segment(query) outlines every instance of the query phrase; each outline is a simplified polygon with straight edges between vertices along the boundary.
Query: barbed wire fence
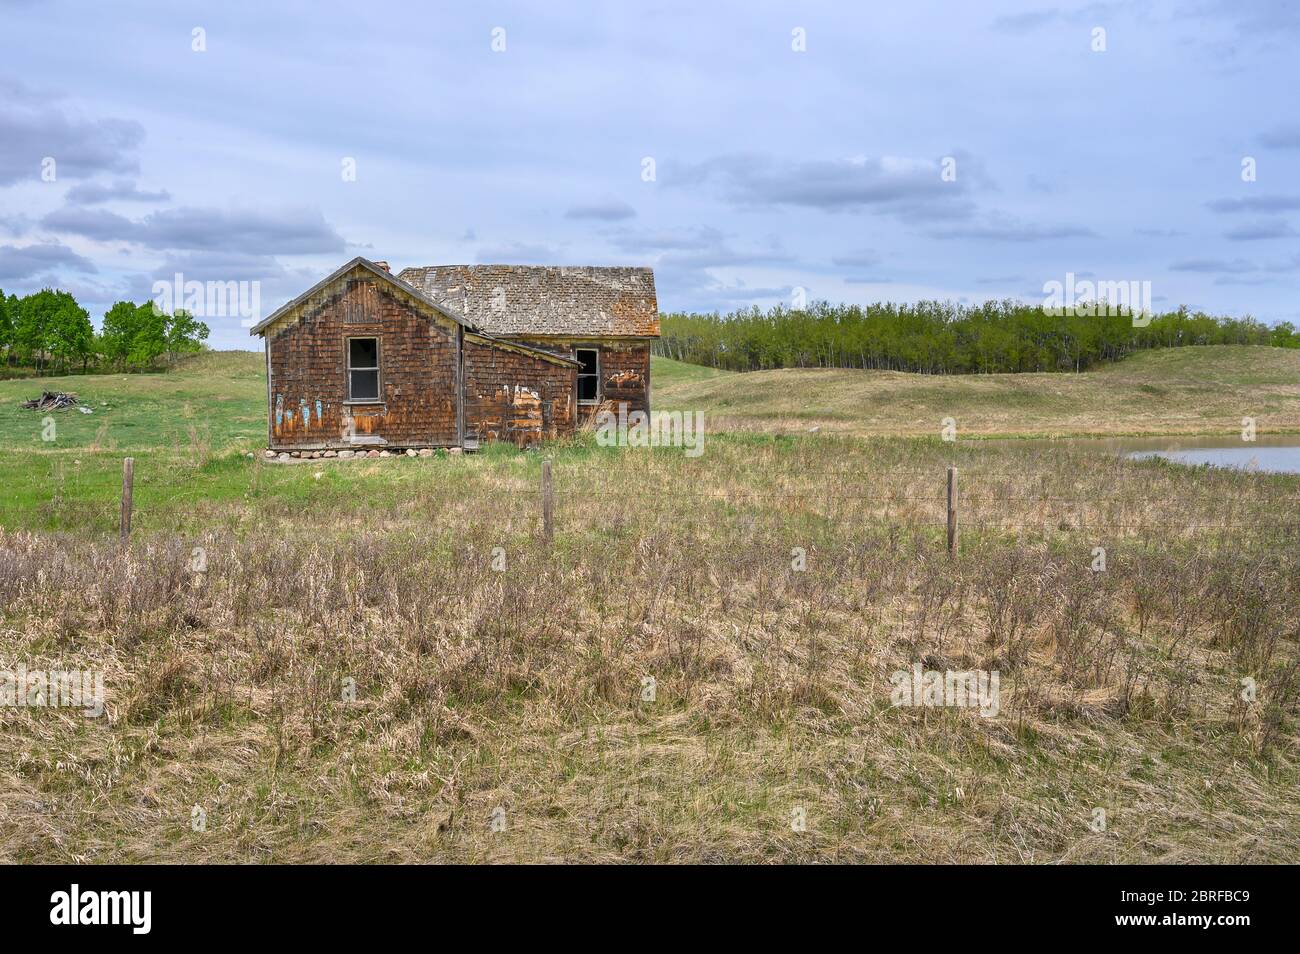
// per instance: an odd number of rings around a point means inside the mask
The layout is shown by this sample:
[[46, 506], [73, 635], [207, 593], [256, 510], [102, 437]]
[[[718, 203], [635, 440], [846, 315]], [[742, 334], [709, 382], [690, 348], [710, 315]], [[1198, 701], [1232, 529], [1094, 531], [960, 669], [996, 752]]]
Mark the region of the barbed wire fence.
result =
[[[550, 544], [558, 534], [573, 535], [590, 523], [593, 512], [612, 509], [649, 511], [656, 520], [700, 514], [718, 516], [711, 508], [739, 514], [851, 520], [864, 528], [932, 531], [945, 541], [950, 557], [960, 557], [963, 533], [978, 537], [1002, 534], [1083, 535], [1089, 538], [1196, 538], [1210, 545], [1241, 544], [1293, 547], [1300, 545], [1300, 496], [1289, 512], [1261, 513], [1231, 501], [1217, 500], [1212, 515], [1181, 501], [1136, 501], [1121, 494], [1109, 499], [1096, 493], [1063, 493], [1051, 487], [1047, 475], [981, 467], [970, 462], [938, 468], [898, 467], [862, 471], [834, 468], [765, 475], [790, 486], [768, 488], [737, 483], [712, 487], [696, 483], [629, 487], [626, 479], [594, 475], [580, 468], [557, 466], [549, 458], [543, 461], [538, 480], [510, 479], [506, 493], [495, 490], [490, 495], [493, 506], [536, 521], [540, 541]], [[180, 489], [158, 495], [156, 486], [142, 497], [136, 494], [134, 458], [124, 458], [120, 500], [79, 500], [59, 488], [49, 500], [30, 505], [0, 504], [0, 525], [10, 529], [40, 525], [53, 530], [85, 530], [106, 535], [115, 532], [125, 545], [134, 529], [191, 529], [221, 522], [229, 501], [207, 498], [201, 489]], [[316, 500], [270, 496], [253, 499], [268, 517], [308, 521], [322, 517]], [[434, 504], [416, 494], [398, 504], [417, 510]]]

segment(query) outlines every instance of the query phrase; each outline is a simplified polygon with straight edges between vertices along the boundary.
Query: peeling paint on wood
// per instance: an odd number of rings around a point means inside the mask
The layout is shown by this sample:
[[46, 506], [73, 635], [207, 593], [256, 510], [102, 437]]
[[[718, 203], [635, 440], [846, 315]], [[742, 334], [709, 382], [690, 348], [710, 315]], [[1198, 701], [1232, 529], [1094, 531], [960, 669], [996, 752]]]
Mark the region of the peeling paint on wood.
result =
[[573, 431], [576, 378], [576, 369], [569, 366], [531, 359], [524, 353], [493, 348], [467, 341], [465, 349], [465, 398], [467, 434], [486, 440], [507, 440], [520, 445], [529, 445]]
[[[294, 320], [277, 325], [268, 338], [275, 407], [271, 431], [273, 449], [349, 448], [352, 435], [375, 435], [400, 446], [453, 446], [457, 444], [455, 377], [456, 335], [454, 323], [433, 321], [404, 299], [385, 293], [374, 280], [348, 280], [333, 297], [325, 299]], [[373, 404], [348, 404], [346, 360], [347, 338], [372, 336], [380, 338], [382, 400]]]
[[583, 405], [580, 412], [580, 422], [588, 420], [601, 408], [626, 403], [629, 411], [650, 412], [650, 345], [647, 339], [617, 339], [603, 338], [589, 339], [558, 337], [521, 337], [514, 339], [526, 344], [568, 356], [573, 356], [578, 348], [594, 348], [600, 352], [599, 363], [601, 373], [600, 390], [600, 403], [596, 405]]

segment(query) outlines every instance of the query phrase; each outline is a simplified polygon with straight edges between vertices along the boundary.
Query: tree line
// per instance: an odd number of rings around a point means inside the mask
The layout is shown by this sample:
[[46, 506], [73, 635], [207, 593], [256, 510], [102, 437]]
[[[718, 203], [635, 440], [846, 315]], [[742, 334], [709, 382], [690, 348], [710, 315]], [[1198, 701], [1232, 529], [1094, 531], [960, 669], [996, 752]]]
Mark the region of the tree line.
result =
[[756, 307], [724, 315], [676, 313], [661, 315], [661, 337], [653, 344], [653, 353], [691, 363], [735, 371], [808, 367], [894, 370], [938, 374], [1080, 370], [1100, 362], [1113, 361], [1141, 349], [1218, 344], [1266, 345], [1300, 348], [1300, 335], [1289, 321], [1271, 327], [1251, 317], [1230, 318], [1181, 309], [1134, 320], [1131, 314], [1050, 314], [1041, 307], [1010, 299], [973, 305], [927, 300], [911, 304], [880, 303], [864, 306], [818, 302], [797, 311], [779, 305], [764, 312]]
[[156, 366], [163, 358], [169, 362], [182, 353], [201, 350], [210, 333], [207, 325], [182, 309], [167, 315], [152, 303], [116, 302], [105, 314], [97, 333], [87, 312], [69, 292], [47, 288], [24, 297], [0, 293], [0, 351], [7, 366], [31, 366], [40, 374], [96, 369], [143, 370]]

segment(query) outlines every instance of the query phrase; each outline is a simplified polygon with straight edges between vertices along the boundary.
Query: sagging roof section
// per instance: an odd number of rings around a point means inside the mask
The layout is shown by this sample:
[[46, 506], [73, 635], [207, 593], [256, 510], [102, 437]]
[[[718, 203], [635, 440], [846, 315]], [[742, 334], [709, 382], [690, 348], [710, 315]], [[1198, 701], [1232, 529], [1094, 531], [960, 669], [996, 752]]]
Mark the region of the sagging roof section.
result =
[[652, 269], [640, 267], [477, 265], [443, 265], [405, 268], [398, 277], [421, 291], [425, 296], [453, 310], [484, 331], [499, 336], [624, 337], [658, 337], [660, 332], [657, 300]]
[[577, 361], [540, 349], [512, 342], [499, 341], [483, 328], [477, 326], [447, 304], [433, 301], [421, 291], [372, 262], [361, 257], [357, 257], [291, 301], [282, 306], [250, 330], [251, 335], [264, 337], [276, 324], [301, 316], [316, 302], [323, 305], [333, 292], [333, 286], [359, 272], [382, 281], [419, 310], [435, 318], [441, 318], [459, 325], [480, 342], [510, 350], [523, 351], [548, 362], [576, 367], [580, 366]]

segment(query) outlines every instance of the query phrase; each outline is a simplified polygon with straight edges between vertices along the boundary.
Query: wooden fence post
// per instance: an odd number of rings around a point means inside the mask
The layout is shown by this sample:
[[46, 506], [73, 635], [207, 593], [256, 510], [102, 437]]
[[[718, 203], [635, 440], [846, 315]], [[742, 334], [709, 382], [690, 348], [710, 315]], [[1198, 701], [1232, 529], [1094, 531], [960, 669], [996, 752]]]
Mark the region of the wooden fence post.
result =
[[130, 535], [133, 500], [133, 472], [134, 458], [126, 457], [123, 462], [123, 478], [121, 504], [120, 533], [120, 543], [126, 544]]
[[947, 544], [950, 558], [956, 558], [958, 551], [959, 536], [958, 521], [958, 507], [957, 468], [950, 464], [947, 469]]
[[553, 489], [551, 467], [551, 461], [547, 459], [542, 461], [541, 470], [543, 533], [545, 541], [549, 545], [553, 540]]

